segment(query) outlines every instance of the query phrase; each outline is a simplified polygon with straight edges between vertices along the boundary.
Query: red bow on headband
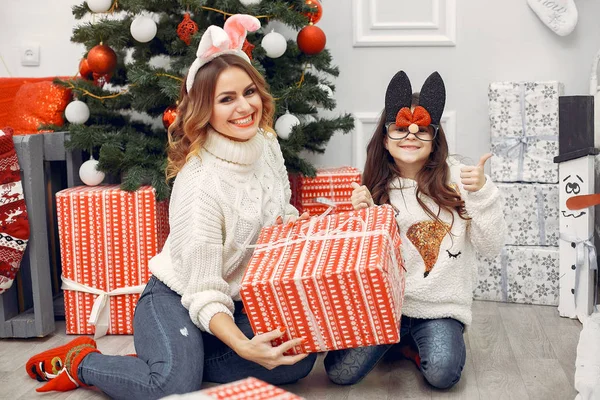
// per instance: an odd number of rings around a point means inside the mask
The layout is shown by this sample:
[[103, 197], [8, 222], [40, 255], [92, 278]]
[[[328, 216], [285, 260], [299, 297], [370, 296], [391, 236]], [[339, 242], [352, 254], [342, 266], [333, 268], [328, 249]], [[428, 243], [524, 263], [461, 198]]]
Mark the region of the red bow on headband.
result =
[[409, 107], [404, 107], [400, 109], [396, 117], [395, 125], [398, 127], [408, 127], [413, 124], [420, 126], [429, 126], [431, 123], [431, 119], [430, 115], [426, 109], [421, 106], [415, 107], [412, 113]]

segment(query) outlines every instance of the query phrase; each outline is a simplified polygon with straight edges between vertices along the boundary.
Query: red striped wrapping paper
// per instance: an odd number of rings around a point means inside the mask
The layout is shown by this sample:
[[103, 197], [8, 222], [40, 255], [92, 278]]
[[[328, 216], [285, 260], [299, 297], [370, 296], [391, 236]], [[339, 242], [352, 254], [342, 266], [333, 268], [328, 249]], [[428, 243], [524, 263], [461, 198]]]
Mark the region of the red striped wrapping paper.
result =
[[289, 178], [292, 191], [292, 197], [290, 203], [296, 207], [300, 213], [307, 211], [312, 215], [320, 215], [328, 209], [330, 204], [335, 206], [333, 213], [348, 211], [352, 211], [353, 209], [350, 199], [353, 190], [351, 186], [352, 181], [361, 184], [361, 174], [358, 169], [351, 167], [341, 167], [337, 168], [326, 168], [317, 170], [317, 176], [314, 178], [305, 177], [298, 174], [290, 174]]
[[[106, 293], [113, 291], [131, 293], [101, 298], [98, 303], [102, 300], [107, 302], [106, 308], [99, 313], [108, 313], [107, 334], [131, 334], [134, 310], [141, 291], [149, 278], [148, 261], [161, 250], [169, 231], [167, 201], [156, 202], [154, 188], [145, 185], [133, 193], [120, 190], [118, 185], [74, 187], [58, 192], [56, 197], [64, 292], [66, 329], [66, 334], [91, 334], [102, 335], [100, 326], [93, 326], [89, 320], [95, 300], [100, 296], [87, 292]], [[68, 290], [74, 285], [83, 285], [87, 290]]]
[[222, 400], [301, 400], [302, 398], [285, 390], [269, 384], [258, 379], [252, 377], [227, 384], [221, 385], [200, 391], [203, 395], [208, 396], [203, 398], [215, 399]]
[[276, 344], [295, 338], [306, 337], [306, 341], [289, 354], [323, 351], [398, 342], [404, 287], [404, 271], [400, 248], [401, 242], [393, 210], [390, 206], [384, 205], [361, 210], [318, 217], [290, 225], [282, 224], [263, 228], [241, 285], [241, 296], [252, 328], [257, 335], [285, 326], [286, 334]]

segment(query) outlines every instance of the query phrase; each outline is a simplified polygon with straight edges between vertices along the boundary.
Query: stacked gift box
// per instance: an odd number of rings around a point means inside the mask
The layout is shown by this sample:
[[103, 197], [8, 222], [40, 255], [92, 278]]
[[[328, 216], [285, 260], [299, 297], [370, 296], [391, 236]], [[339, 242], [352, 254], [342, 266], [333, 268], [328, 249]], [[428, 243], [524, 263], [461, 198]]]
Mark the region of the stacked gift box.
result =
[[168, 217], [168, 202], [157, 202], [153, 187], [144, 186], [134, 192], [123, 191], [116, 184], [90, 187], [76, 187], [63, 190], [56, 194], [57, 212], [62, 266], [66, 329], [67, 334], [94, 334], [98, 337], [104, 334], [132, 334], [134, 309], [140, 294], [149, 278], [148, 261], [161, 250], [169, 232]]
[[334, 213], [348, 211], [352, 211], [353, 209], [350, 199], [353, 191], [352, 182], [361, 183], [361, 174], [358, 169], [351, 167], [339, 167], [337, 168], [326, 168], [318, 169], [315, 178], [308, 177], [298, 174], [290, 174], [289, 177], [292, 194], [290, 203], [295, 206], [300, 213], [307, 211], [312, 215], [320, 215], [332, 206]]
[[491, 176], [503, 196], [503, 209], [508, 229], [506, 244], [500, 255], [492, 259], [479, 257], [478, 281], [474, 294], [475, 299], [533, 304], [558, 305], [559, 240], [559, 201], [558, 166], [553, 159], [558, 153], [558, 100], [563, 90], [562, 83], [551, 81], [547, 82], [497, 82], [490, 85], [488, 94], [491, 131], [491, 145], [494, 156], [491, 160]]

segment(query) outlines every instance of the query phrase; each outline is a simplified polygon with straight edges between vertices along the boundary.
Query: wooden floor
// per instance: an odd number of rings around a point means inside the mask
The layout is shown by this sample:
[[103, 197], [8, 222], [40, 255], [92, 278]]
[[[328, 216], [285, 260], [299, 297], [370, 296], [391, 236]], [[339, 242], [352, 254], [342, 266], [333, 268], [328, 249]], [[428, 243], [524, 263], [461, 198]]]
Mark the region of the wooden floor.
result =
[[[284, 388], [309, 399], [521, 399], [573, 399], [577, 393], [573, 388], [576, 351], [581, 325], [578, 321], [560, 318], [555, 307], [521, 305], [476, 301], [473, 307], [473, 325], [466, 330], [467, 360], [461, 381], [449, 391], [436, 390], [427, 385], [413, 364], [405, 360], [387, 360], [382, 362], [360, 383], [351, 387], [340, 387], [329, 382], [323, 369], [322, 358], [318, 359], [314, 370], [306, 379]], [[13, 339], [0, 340], [0, 399], [107, 399], [102, 393], [87, 388], [64, 393], [38, 394], [34, 389], [42, 384], [29, 378], [24, 369], [25, 363], [30, 356], [49, 348], [63, 344], [73, 338], [64, 334], [64, 322], [59, 322], [56, 334], [42, 339], [17, 340]], [[125, 354], [134, 352], [132, 336], [105, 336], [98, 341], [99, 350], [107, 354]]]

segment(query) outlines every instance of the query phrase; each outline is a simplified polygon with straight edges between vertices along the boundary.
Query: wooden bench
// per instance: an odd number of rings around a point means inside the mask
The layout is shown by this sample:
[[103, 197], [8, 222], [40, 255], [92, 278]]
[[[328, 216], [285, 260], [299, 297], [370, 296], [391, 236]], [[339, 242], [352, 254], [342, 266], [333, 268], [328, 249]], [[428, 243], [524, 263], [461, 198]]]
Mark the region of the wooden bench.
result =
[[[47, 173], [66, 175], [67, 187], [81, 185], [78, 174], [78, 170], [81, 163], [81, 153], [66, 151], [64, 145], [66, 132], [57, 132], [18, 136], [13, 138], [21, 169], [22, 182], [29, 220], [31, 234], [19, 271], [22, 284], [22, 290], [30, 294], [33, 307], [19, 314], [19, 294], [16, 285], [0, 296], [0, 338], [12, 338], [43, 337], [55, 331], [55, 315], [53, 301], [49, 239], [49, 231], [56, 228], [47, 223], [54, 211], [48, 209], [48, 205], [52, 206], [53, 202], [48, 200], [49, 187]], [[63, 163], [59, 163], [61, 171], [51, 170], [52, 161], [66, 161], [66, 171]]]

